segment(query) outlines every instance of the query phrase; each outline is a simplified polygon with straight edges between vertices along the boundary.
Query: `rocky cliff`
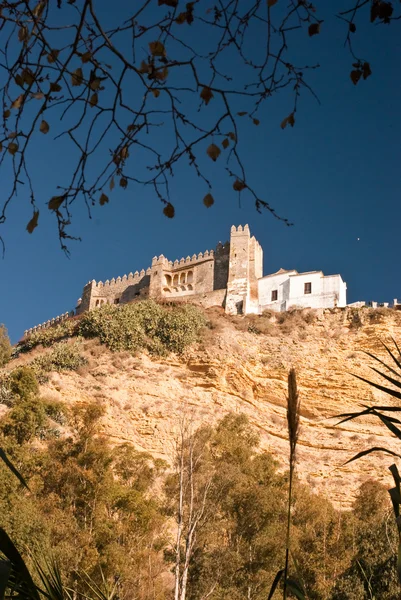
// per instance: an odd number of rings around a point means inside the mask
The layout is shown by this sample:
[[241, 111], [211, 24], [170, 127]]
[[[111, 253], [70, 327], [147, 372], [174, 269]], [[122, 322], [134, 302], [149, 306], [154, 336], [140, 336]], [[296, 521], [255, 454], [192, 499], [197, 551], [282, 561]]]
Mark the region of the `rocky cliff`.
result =
[[[386, 446], [395, 451], [400, 450], [398, 442], [373, 419], [361, 419], [337, 427], [334, 416], [339, 413], [358, 409], [361, 403], [391, 403], [391, 399], [355, 378], [352, 373], [378, 381], [378, 376], [368, 367], [375, 362], [362, 352], [371, 352], [385, 359], [386, 353], [380, 341], [392, 344], [391, 337], [401, 341], [401, 312], [384, 309], [338, 309], [322, 311], [298, 311], [288, 314], [241, 317], [228, 317], [219, 309], [206, 311], [210, 324], [199, 343], [180, 357], [156, 358], [143, 354], [113, 353], [93, 340], [83, 342], [89, 364], [77, 372], [52, 373], [48, 382], [41, 390], [44, 395], [70, 403], [94, 401], [103, 404], [107, 410], [102, 424], [104, 433], [115, 443], [130, 441], [138, 448], [169, 460], [180, 419], [184, 413], [197, 425], [215, 421], [228, 411], [244, 412], [260, 433], [263, 448], [273, 453], [284, 467], [288, 449], [286, 423], [286, 381], [289, 367], [296, 367], [302, 404], [301, 429], [298, 454], [298, 472], [301, 478], [326, 495], [338, 506], [348, 507], [358, 485], [370, 477], [386, 483], [390, 480], [387, 467], [392, 463], [390, 456], [376, 455], [342, 466], [355, 453], [370, 446]], [[31, 360], [28, 353], [14, 362], [14, 366]], [[35, 355], [46, 350], [35, 350]]]

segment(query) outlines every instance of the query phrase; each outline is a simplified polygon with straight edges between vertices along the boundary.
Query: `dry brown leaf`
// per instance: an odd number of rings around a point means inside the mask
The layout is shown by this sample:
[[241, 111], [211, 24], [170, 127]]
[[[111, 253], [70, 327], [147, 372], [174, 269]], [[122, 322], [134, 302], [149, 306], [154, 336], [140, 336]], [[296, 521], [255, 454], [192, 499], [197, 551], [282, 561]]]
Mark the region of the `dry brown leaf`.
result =
[[237, 113], [239, 117], [240, 116], [244, 116], [248, 114], [247, 111], [241, 111]]
[[246, 188], [246, 184], [242, 181], [238, 179], [234, 182], [233, 187], [234, 190], [239, 192]]
[[160, 81], [164, 81], [167, 78], [168, 74], [168, 68], [166, 67], [162, 68], [164, 69], [159, 69], [154, 73], [154, 77], [158, 80]]
[[164, 5], [175, 8], [178, 4], [178, 0], [158, 0], [158, 5]]
[[109, 188], [112, 191], [114, 189], [115, 185], [114, 177], [112, 177], [110, 181]]
[[359, 70], [352, 70], [350, 74], [350, 77], [355, 86], [356, 85], [360, 79], [362, 75], [362, 72]]
[[89, 102], [90, 106], [93, 107], [97, 105], [98, 103], [98, 95], [99, 94], [95, 93], [90, 97]]
[[8, 145], [8, 151], [11, 155], [15, 155], [18, 150], [18, 144], [14, 142], [10, 142]]
[[308, 32], [310, 37], [312, 37], [312, 36], [320, 33], [320, 23], [313, 23], [309, 25]]
[[24, 82], [23, 77], [19, 74], [18, 73], [15, 77], [15, 82], [18, 86], [22, 87], [24, 86]]
[[26, 228], [29, 233], [31, 234], [37, 226], [38, 224], [39, 211], [35, 211], [33, 216], [32, 218], [29, 222]]
[[126, 178], [122, 177], [120, 180], [119, 185], [124, 189], [126, 189], [128, 185], [128, 182]]
[[90, 84], [90, 88], [94, 91], [98, 90], [100, 87], [101, 83], [101, 79], [100, 78], [96, 78], [92, 80]]
[[65, 198], [65, 196], [53, 196], [48, 203], [48, 209], [51, 210], [56, 211], [59, 209]]
[[58, 92], [61, 91], [62, 88], [58, 83], [54, 82], [50, 84], [50, 91], [54, 92]]
[[150, 53], [154, 56], [161, 56], [161, 57], [166, 55], [166, 51], [164, 46], [162, 42], [160, 41], [153, 41], [155, 42], [150, 42], [149, 45]]
[[152, 89], [153, 96], [156, 98], [158, 98], [160, 94], [160, 90], [156, 88], [154, 89]]
[[228, 136], [233, 142], [236, 142], [236, 136], [234, 132], [230, 132], [229, 131]]
[[200, 96], [205, 103], [207, 106], [209, 102], [213, 97], [213, 94], [210, 88], [206, 86], [202, 89]]
[[18, 109], [20, 108], [23, 102], [23, 99], [24, 97], [22, 93], [20, 96], [18, 96], [16, 100], [15, 99], [11, 105], [11, 108]]
[[362, 69], [363, 79], [366, 80], [372, 73], [370, 66], [371, 65], [367, 62], [365, 62], [362, 67]]
[[208, 208], [212, 206], [214, 204], [214, 200], [213, 196], [209, 193], [204, 197], [203, 201], [204, 205]]
[[119, 152], [121, 158], [124, 160], [129, 156], [128, 146], [126, 144], [122, 149], [121, 147], [120, 154]]
[[101, 206], [102, 206], [109, 202], [109, 199], [107, 195], [103, 193], [102, 193], [100, 197], [100, 198], [99, 202]]
[[164, 215], [169, 218], [174, 218], [175, 214], [175, 210], [173, 205], [169, 202], [170, 203], [167, 203], [163, 210]]
[[260, 124], [260, 120], [256, 118], [254, 118], [253, 121], [254, 125], [258, 126]]
[[351, 33], [355, 33], [356, 31], [356, 25], [354, 23], [350, 23], [349, 26], [349, 30]]
[[7, 139], [13, 139], [17, 137], [17, 133], [15, 130], [14, 132], [10, 132], [7, 137], [9, 138]]
[[43, 134], [47, 134], [49, 132], [50, 128], [49, 124], [44, 120], [42, 120], [40, 126], [40, 130]]
[[79, 67], [73, 72], [71, 78], [73, 87], [74, 86], [78, 86], [82, 85], [83, 81], [83, 72], [81, 68]]
[[221, 153], [221, 152], [220, 148], [216, 145], [215, 144], [211, 144], [207, 149], [207, 153], [210, 158], [215, 162]]
[[187, 20], [187, 13], [185, 12], [181, 12], [174, 21], [178, 24], [182, 24], [186, 22]]
[[148, 73], [150, 69], [150, 65], [143, 60], [142, 59], [141, 65], [142, 66], [138, 69], [139, 73], [143, 74], [147, 74]]
[[34, 83], [35, 79], [35, 78], [31, 70], [27, 68], [22, 71], [22, 77], [25, 83], [30, 86]]
[[267, 4], [269, 8], [273, 6], [277, 3], [278, 0], [267, 0]]
[[44, 98], [44, 94], [41, 92], [36, 92], [32, 94], [31, 95], [32, 98], [40, 100]]
[[226, 137], [222, 142], [222, 145], [224, 149], [227, 149], [229, 146], [229, 141]]
[[88, 51], [83, 54], [82, 53], [81, 59], [82, 63], [86, 63], [90, 61], [92, 57], [92, 56], [91, 52]]
[[287, 125], [291, 125], [293, 127], [295, 123], [295, 118], [294, 113], [291, 113], [289, 116], [284, 119], [281, 123], [281, 128], [284, 129], [285, 129]]
[[18, 38], [20, 42], [23, 42], [28, 39], [29, 35], [29, 33], [28, 28], [24, 25], [19, 29], [18, 34]]
[[1, 142], [0, 143], [0, 152], [4, 151], [3, 150], [3, 146]]
[[57, 59], [59, 55], [60, 51], [55, 49], [52, 49], [50, 53], [47, 56], [47, 60], [50, 64], [54, 63]]
[[3, 118], [6, 119], [10, 117], [11, 113], [12, 112], [8, 109], [3, 112]]

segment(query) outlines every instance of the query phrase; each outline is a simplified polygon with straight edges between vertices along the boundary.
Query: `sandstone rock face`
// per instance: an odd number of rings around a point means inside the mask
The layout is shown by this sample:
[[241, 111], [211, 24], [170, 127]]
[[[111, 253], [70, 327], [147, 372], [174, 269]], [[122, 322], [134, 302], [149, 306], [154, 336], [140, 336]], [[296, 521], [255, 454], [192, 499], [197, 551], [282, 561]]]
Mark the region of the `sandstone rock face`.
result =
[[365, 479], [373, 478], [388, 484], [390, 480], [388, 467], [393, 461], [391, 456], [377, 454], [343, 466], [355, 453], [371, 446], [385, 446], [396, 452], [401, 452], [400, 443], [374, 419], [361, 419], [337, 426], [336, 414], [359, 409], [361, 404], [394, 404], [394, 400], [352, 376], [351, 373], [377, 381], [381, 380], [369, 367], [378, 365], [362, 351], [372, 352], [390, 364], [391, 360], [379, 340], [392, 345], [391, 336], [401, 342], [401, 313], [387, 309], [375, 312], [371, 309], [319, 311], [302, 311], [286, 316], [227, 317], [222, 310], [214, 309], [207, 313], [212, 324], [199, 344], [181, 357], [171, 356], [165, 359], [144, 355], [132, 356], [128, 353], [112, 353], [90, 341], [84, 343], [90, 364], [78, 373], [53, 373], [41, 393], [69, 402], [98, 402], [105, 406], [106, 412], [102, 425], [104, 434], [114, 443], [129, 441], [139, 448], [169, 461], [180, 420], [185, 414], [196, 426], [216, 421], [229, 411], [245, 413], [260, 433], [262, 448], [274, 454], [282, 467], [286, 467], [288, 448], [286, 422], [286, 396], [287, 374], [290, 367], [296, 367], [301, 401], [301, 429], [298, 450], [298, 475], [342, 509], [350, 506], [356, 489]]

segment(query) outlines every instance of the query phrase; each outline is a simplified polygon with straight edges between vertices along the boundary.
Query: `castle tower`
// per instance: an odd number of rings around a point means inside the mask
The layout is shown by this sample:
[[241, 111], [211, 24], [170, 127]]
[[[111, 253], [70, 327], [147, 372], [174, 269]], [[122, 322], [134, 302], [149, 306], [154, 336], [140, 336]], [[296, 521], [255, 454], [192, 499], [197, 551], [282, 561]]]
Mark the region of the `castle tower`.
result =
[[258, 280], [263, 274], [263, 253], [260, 245], [255, 238], [250, 236], [249, 225], [241, 226], [237, 228], [232, 225], [230, 239], [230, 249], [229, 270], [227, 287], [226, 310], [227, 314], [236, 314], [257, 313], [259, 309], [258, 296]]
[[162, 296], [162, 290], [164, 282], [164, 271], [169, 270], [169, 266], [167, 258], [165, 258], [163, 254], [158, 257], [154, 257], [152, 260], [152, 264], [150, 278], [149, 292], [149, 296], [156, 299], [160, 299]]

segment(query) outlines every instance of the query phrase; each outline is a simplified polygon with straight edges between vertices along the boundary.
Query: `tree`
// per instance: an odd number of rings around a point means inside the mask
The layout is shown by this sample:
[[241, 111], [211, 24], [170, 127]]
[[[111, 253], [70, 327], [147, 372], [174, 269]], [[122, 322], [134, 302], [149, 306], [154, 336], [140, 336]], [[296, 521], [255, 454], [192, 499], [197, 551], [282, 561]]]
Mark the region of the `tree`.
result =
[[[17, 1], [2, 0], [0, 28], [4, 41], [1, 66], [3, 70], [0, 168], [12, 171], [10, 185], [0, 212], [0, 223], [5, 223], [9, 206], [24, 184], [29, 191], [24, 195], [33, 207], [27, 229], [31, 234], [39, 224], [43, 201], [38, 197], [37, 181], [46, 176], [45, 164], [41, 173], [34, 173], [30, 163], [30, 155], [38, 146], [40, 137], [54, 135], [62, 152], [68, 141], [74, 154], [68, 167], [68, 178], [47, 202], [47, 208], [55, 214], [61, 247], [66, 251], [74, 201], [84, 202], [89, 211], [93, 206], [106, 204], [116, 184], [125, 189], [135, 183], [152, 187], [167, 217], [174, 217], [174, 206], [170, 194], [170, 184], [179, 162], [188, 162], [203, 184], [204, 205], [209, 208], [214, 202], [210, 179], [204, 157], [220, 164], [226, 158], [225, 169], [235, 191], [239, 194], [245, 190], [253, 198], [257, 210], [266, 209], [289, 226], [288, 219], [280, 215], [253, 187], [244, 167], [239, 121], [245, 119], [252, 127], [260, 124], [259, 112], [262, 106], [279, 92], [285, 91], [292, 95], [292, 110], [281, 119], [282, 130], [295, 124], [299, 99], [303, 92], [315, 94], [308, 81], [308, 73], [319, 65], [299, 65], [296, 60], [297, 46], [293, 36], [298, 29], [311, 37], [324, 33], [323, 19], [310, 1], [254, 0], [250, 3], [222, 0], [218, 4], [172, 0], [146, 0], [122, 7], [117, 19], [104, 12], [93, 0]], [[353, 39], [358, 36], [358, 20], [369, 20], [374, 24], [389, 24], [400, 17], [400, 5], [384, 0], [349, 0], [349, 6], [336, 14], [343, 22], [345, 43], [350, 53], [350, 77], [355, 86], [371, 75], [371, 65], [354, 50]], [[163, 125], [163, 136], [158, 135]]]
[[209, 495], [211, 490], [212, 480], [212, 474], [208, 444], [212, 432], [207, 428], [202, 428], [194, 433], [190, 419], [185, 414], [181, 420], [179, 433], [176, 440], [173, 459], [174, 473], [166, 481], [167, 510], [169, 514], [174, 515], [176, 523], [175, 542], [171, 554], [174, 565], [174, 600], [186, 600], [188, 588], [188, 579], [196, 542], [199, 532], [208, 520], [210, 509]]
[[12, 348], [6, 327], [2, 324], [0, 324], [0, 367], [4, 366], [10, 359], [11, 357]]

